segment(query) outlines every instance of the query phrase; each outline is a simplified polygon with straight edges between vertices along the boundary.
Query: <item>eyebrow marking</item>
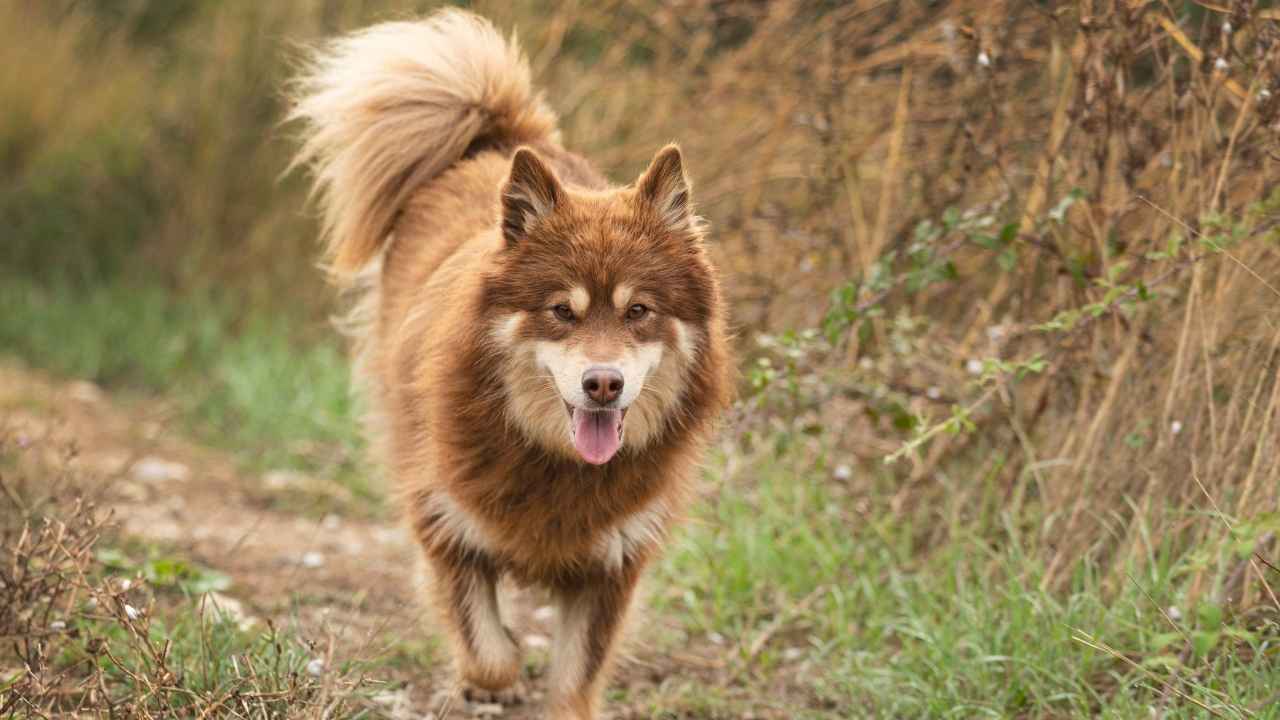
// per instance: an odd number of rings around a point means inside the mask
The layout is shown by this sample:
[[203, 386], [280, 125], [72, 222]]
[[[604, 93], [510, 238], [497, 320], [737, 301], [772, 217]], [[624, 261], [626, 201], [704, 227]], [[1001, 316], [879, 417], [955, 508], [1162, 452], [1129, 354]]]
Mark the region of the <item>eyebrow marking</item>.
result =
[[574, 313], [579, 316], [585, 315], [590, 305], [591, 299], [587, 290], [581, 286], [573, 286], [570, 290], [570, 306]]
[[635, 290], [631, 285], [624, 283], [617, 285], [612, 296], [613, 306], [618, 309], [623, 309], [628, 305]]

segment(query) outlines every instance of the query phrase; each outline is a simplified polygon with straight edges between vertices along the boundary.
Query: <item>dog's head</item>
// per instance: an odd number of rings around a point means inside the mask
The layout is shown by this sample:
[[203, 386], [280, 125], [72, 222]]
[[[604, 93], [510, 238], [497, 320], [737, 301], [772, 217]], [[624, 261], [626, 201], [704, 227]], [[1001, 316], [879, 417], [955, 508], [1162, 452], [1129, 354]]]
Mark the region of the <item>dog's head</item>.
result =
[[633, 450], [644, 448], [676, 424], [690, 374], [717, 319], [719, 299], [716, 279], [703, 249], [701, 224], [693, 213], [679, 148], [664, 147], [633, 186], [591, 193], [566, 187], [535, 153], [525, 148], [515, 153], [509, 178], [503, 190], [501, 223], [505, 246], [485, 286], [489, 337], [507, 360], [501, 378], [509, 421], [530, 441], [597, 466], [609, 462], [624, 446]]

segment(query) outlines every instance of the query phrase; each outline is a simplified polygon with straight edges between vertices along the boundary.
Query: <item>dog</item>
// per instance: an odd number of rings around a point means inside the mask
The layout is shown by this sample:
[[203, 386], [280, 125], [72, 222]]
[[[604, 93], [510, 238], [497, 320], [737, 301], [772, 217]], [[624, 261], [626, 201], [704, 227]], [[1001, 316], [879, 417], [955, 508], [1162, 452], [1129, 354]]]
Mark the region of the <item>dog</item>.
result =
[[467, 697], [506, 699], [521, 679], [521, 647], [500, 616], [496, 587], [503, 577], [547, 590], [558, 608], [548, 677], [548, 718], [593, 719], [620, 631], [645, 566], [652, 561], [689, 499], [701, 454], [732, 394], [732, 371], [719, 277], [704, 247], [705, 226], [695, 214], [681, 150], [673, 144], [661, 149], [635, 183], [617, 187], [561, 143], [556, 117], [531, 86], [530, 70], [516, 43], [473, 14], [454, 9], [416, 20], [381, 23], [312, 49], [292, 86], [290, 119], [301, 129], [295, 165], [310, 168], [322, 214], [327, 266], [336, 282], [360, 295], [354, 325], [357, 379], [369, 395], [371, 447], [386, 466], [429, 569], [431, 590]]

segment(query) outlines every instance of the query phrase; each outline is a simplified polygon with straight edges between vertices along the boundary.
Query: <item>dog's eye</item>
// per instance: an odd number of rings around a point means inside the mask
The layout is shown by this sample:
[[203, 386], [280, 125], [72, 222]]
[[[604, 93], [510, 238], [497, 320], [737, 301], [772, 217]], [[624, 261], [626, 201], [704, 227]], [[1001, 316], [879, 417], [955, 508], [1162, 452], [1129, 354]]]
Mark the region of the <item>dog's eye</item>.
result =
[[570, 306], [566, 304], [558, 304], [553, 307], [553, 312], [557, 319], [566, 322], [571, 322], [576, 318]]
[[647, 315], [649, 311], [647, 307], [641, 304], [633, 304], [627, 309], [626, 318], [633, 321], [641, 319]]

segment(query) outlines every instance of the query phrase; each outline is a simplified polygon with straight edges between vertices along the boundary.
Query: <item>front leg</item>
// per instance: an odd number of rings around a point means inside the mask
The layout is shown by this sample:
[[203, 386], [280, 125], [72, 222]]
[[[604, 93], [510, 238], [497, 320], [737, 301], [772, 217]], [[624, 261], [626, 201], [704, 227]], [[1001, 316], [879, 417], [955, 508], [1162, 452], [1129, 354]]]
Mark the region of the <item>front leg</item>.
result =
[[468, 696], [476, 689], [497, 694], [511, 688], [519, 678], [521, 663], [519, 646], [501, 621], [496, 591], [498, 574], [492, 563], [479, 554], [446, 552], [429, 557], [433, 594], [454, 650], [453, 655], [460, 678], [467, 686]]
[[555, 593], [560, 618], [549, 677], [549, 717], [553, 720], [595, 720], [600, 693], [612, 654], [640, 574], [640, 565], [629, 562], [615, 572], [594, 574], [580, 582], [556, 588]]

